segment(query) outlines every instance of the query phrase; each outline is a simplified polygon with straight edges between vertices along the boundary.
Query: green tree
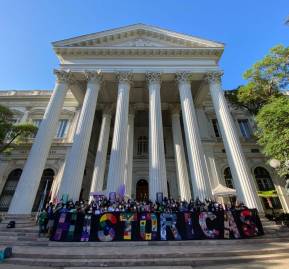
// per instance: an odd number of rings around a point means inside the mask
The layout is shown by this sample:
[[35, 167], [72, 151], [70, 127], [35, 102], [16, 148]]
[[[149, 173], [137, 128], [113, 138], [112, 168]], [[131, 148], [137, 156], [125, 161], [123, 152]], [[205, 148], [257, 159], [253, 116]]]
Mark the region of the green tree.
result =
[[281, 161], [281, 166], [279, 170], [279, 174], [288, 174], [288, 169], [283, 165], [289, 158], [288, 150], [289, 146], [289, 97], [285, 95], [280, 97], [274, 98], [269, 102], [263, 106], [256, 117], [257, 126], [257, 130], [256, 134], [258, 142], [263, 148], [263, 151], [266, 156], [277, 159]]
[[13, 112], [8, 108], [4, 106], [0, 105], [0, 153], [7, 152], [11, 151], [14, 147], [26, 141], [26, 139], [37, 132], [37, 127], [32, 124], [26, 123], [18, 124], [14, 124], [13, 119]]
[[248, 82], [246, 85], [239, 87], [231, 92], [227, 92], [227, 97], [232, 104], [238, 107], [246, 108], [251, 114], [256, 115], [261, 108], [270, 101], [272, 97], [277, 97], [282, 95], [282, 90], [288, 89], [289, 81], [289, 47], [285, 47], [282, 45], [277, 45], [270, 50], [270, 53], [261, 60], [257, 62], [249, 69], [243, 75]]

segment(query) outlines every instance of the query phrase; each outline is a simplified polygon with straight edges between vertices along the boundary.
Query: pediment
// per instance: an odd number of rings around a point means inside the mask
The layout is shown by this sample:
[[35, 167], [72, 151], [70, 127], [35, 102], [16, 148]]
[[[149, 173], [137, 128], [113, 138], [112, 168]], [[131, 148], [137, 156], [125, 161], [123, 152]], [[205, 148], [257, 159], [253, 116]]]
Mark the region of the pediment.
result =
[[86, 35], [55, 42], [53, 44], [54, 48], [95, 48], [99, 47], [106, 48], [132, 48], [136, 47], [140, 48], [144, 47], [153, 48], [212, 48], [221, 49], [225, 46], [221, 43], [200, 38], [188, 35], [186, 35], [143, 24], [137, 24], [106, 31]]

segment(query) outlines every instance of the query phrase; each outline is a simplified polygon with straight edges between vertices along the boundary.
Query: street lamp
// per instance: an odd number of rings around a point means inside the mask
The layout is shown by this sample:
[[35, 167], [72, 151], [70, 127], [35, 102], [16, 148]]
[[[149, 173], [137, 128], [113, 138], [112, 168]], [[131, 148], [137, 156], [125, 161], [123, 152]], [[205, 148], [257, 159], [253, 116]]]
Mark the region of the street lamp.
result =
[[272, 168], [276, 169], [280, 167], [281, 166], [281, 162], [279, 160], [275, 159], [271, 159], [269, 162], [269, 164]]
[[[269, 162], [269, 164], [272, 168], [276, 169], [280, 167], [281, 166], [281, 162], [279, 160], [275, 159], [271, 159]], [[285, 185], [285, 189], [288, 196], [289, 196], [289, 177], [286, 181]], [[287, 168], [289, 168], [289, 159], [288, 159], [284, 162], [284, 166]], [[286, 156], [287, 158], [287, 153]]]

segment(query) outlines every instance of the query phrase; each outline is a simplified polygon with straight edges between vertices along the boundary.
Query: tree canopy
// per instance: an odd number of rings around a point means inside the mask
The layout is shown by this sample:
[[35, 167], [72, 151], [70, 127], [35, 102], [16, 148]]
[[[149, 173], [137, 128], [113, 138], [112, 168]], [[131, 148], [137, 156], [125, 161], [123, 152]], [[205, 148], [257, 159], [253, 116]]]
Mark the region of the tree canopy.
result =
[[13, 118], [13, 112], [8, 108], [4, 106], [0, 105], [0, 153], [7, 152], [11, 151], [17, 145], [26, 141], [26, 139], [30, 137], [37, 132], [37, 127], [34, 125], [29, 123], [25, 123], [15, 124]]
[[262, 59], [258, 61], [249, 69], [245, 72], [243, 76], [248, 82], [246, 85], [240, 86], [235, 90], [226, 92], [226, 96], [233, 105], [240, 107], [246, 108], [251, 114], [256, 115], [261, 108], [270, 101], [272, 97], [277, 97], [282, 95], [282, 91], [288, 89], [289, 81], [289, 47], [285, 47], [282, 45], [277, 45], [271, 49], [269, 54]]
[[281, 172], [285, 174], [289, 172], [284, 171], [284, 164], [289, 158], [289, 153], [288, 149], [289, 145], [289, 96], [281, 96], [273, 99], [265, 105], [261, 109], [256, 117], [257, 125], [257, 130], [256, 134], [258, 142], [263, 148], [263, 150], [266, 156], [277, 159], [281, 161]]
[[249, 69], [244, 74], [244, 78], [248, 81], [246, 85], [240, 86], [235, 90], [225, 92], [226, 96], [232, 105], [239, 108], [244, 108], [250, 112], [256, 119], [257, 130], [256, 135], [258, 144], [262, 145], [264, 154], [270, 158], [275, 158], [282, 162], [278, 171], [280, 175], [289, 174], [289, 170], [285, 163], [289, 158], [289, 96], [284, 93], [288, 90], [289, 82], [289, 48], [282, 45], [277, 45], [270, 50], [269, 54], [262, 59], [258, 61]]

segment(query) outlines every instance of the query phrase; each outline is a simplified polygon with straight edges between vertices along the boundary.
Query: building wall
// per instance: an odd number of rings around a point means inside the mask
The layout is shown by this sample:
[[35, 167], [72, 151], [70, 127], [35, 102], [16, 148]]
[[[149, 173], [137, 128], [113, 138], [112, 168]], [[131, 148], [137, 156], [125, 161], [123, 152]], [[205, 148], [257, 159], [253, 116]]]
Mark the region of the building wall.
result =
[[[212, 189], [220, 183], [225, 185], [224, 174], [224, 170], [228, 165], [223, 143], [221, 138], [216, 137], [213, 127], [212, 122], [216, 117], [209, 97], [196, 107], [200, 133], [203, 144], [208, 172]], [[14, 113], [16, 122], [31, 121], [42, 118], [51, 94], [51, 91], [7, 91], [5, 92], [0, 92], [0, 104], [8, 106]], [[51, 168], [55, 173], [55, 177], [53, 189], [57, 189], [57, 185], [61, 177], [61, 167], [63, 167], [67, 153], [72, 144], [75, 130], [79, 114], [79, 105], [71, 93], [67, 94], [60, 119], [64, 119], [68, 120], [67, 134], [62, 138], [54, 139], [45, 168]], [[284, 183], [266, 163], [266, 159], [262, 153], [254, 138], [244, 138], [240, 130], [238, 122], [239, 119], [248, 119], [252, 133], [254, 130], [254, 123], [247, 112], [232, 110], [232, 115], [235, 121], [236, 127], [239, 133], [242, 146], [250, 168], [253, 172], [257, 166], [261, 166], [267, 169], [271, 176], [280, 197], [280, 200], [284, 210], [289, 212], [288, 204], [289, 206], [288, 196], [285, 196]], [[23, 168], [30, 149], [33, 137], [26, 144], [18, 148], [8, 155], [0, 154], [0, 194], [4, 186], [8, 176], [11, 171], [18, 168]], [[141, 157], [137, 153], [137, 140], [139, 136], [144, 135], [148, 136], [148, 125], [144, 126], [135, 126], [134, 139], [134, 152], [132, 184], [133, 198], [135, 195], [135, 187], [138, 180], [142, 179], [149, 180], [149, 166], [148, 153]], [[171, 196], [175, 198], [179, 196], [174, 155], [172, 133], [170, 124], [166, 124], [163, 128], [165, 141], [167, 178], [169, 183]], [[99, 133], [101, 122], [101, 112], [99, 109], [96, 113], [83, 182], [83, 198], [88, 197]], [[107, 176], [107, 171], [109, 164], [109, 157], [108, 155], [105, 177]], [[113, 133], [113, 128], [111, 128], [111, 138]], [[106, 184], [106, 177], [104, 181], [104, 187]], [[183, 136], [184, 144], [185, 140]]]

